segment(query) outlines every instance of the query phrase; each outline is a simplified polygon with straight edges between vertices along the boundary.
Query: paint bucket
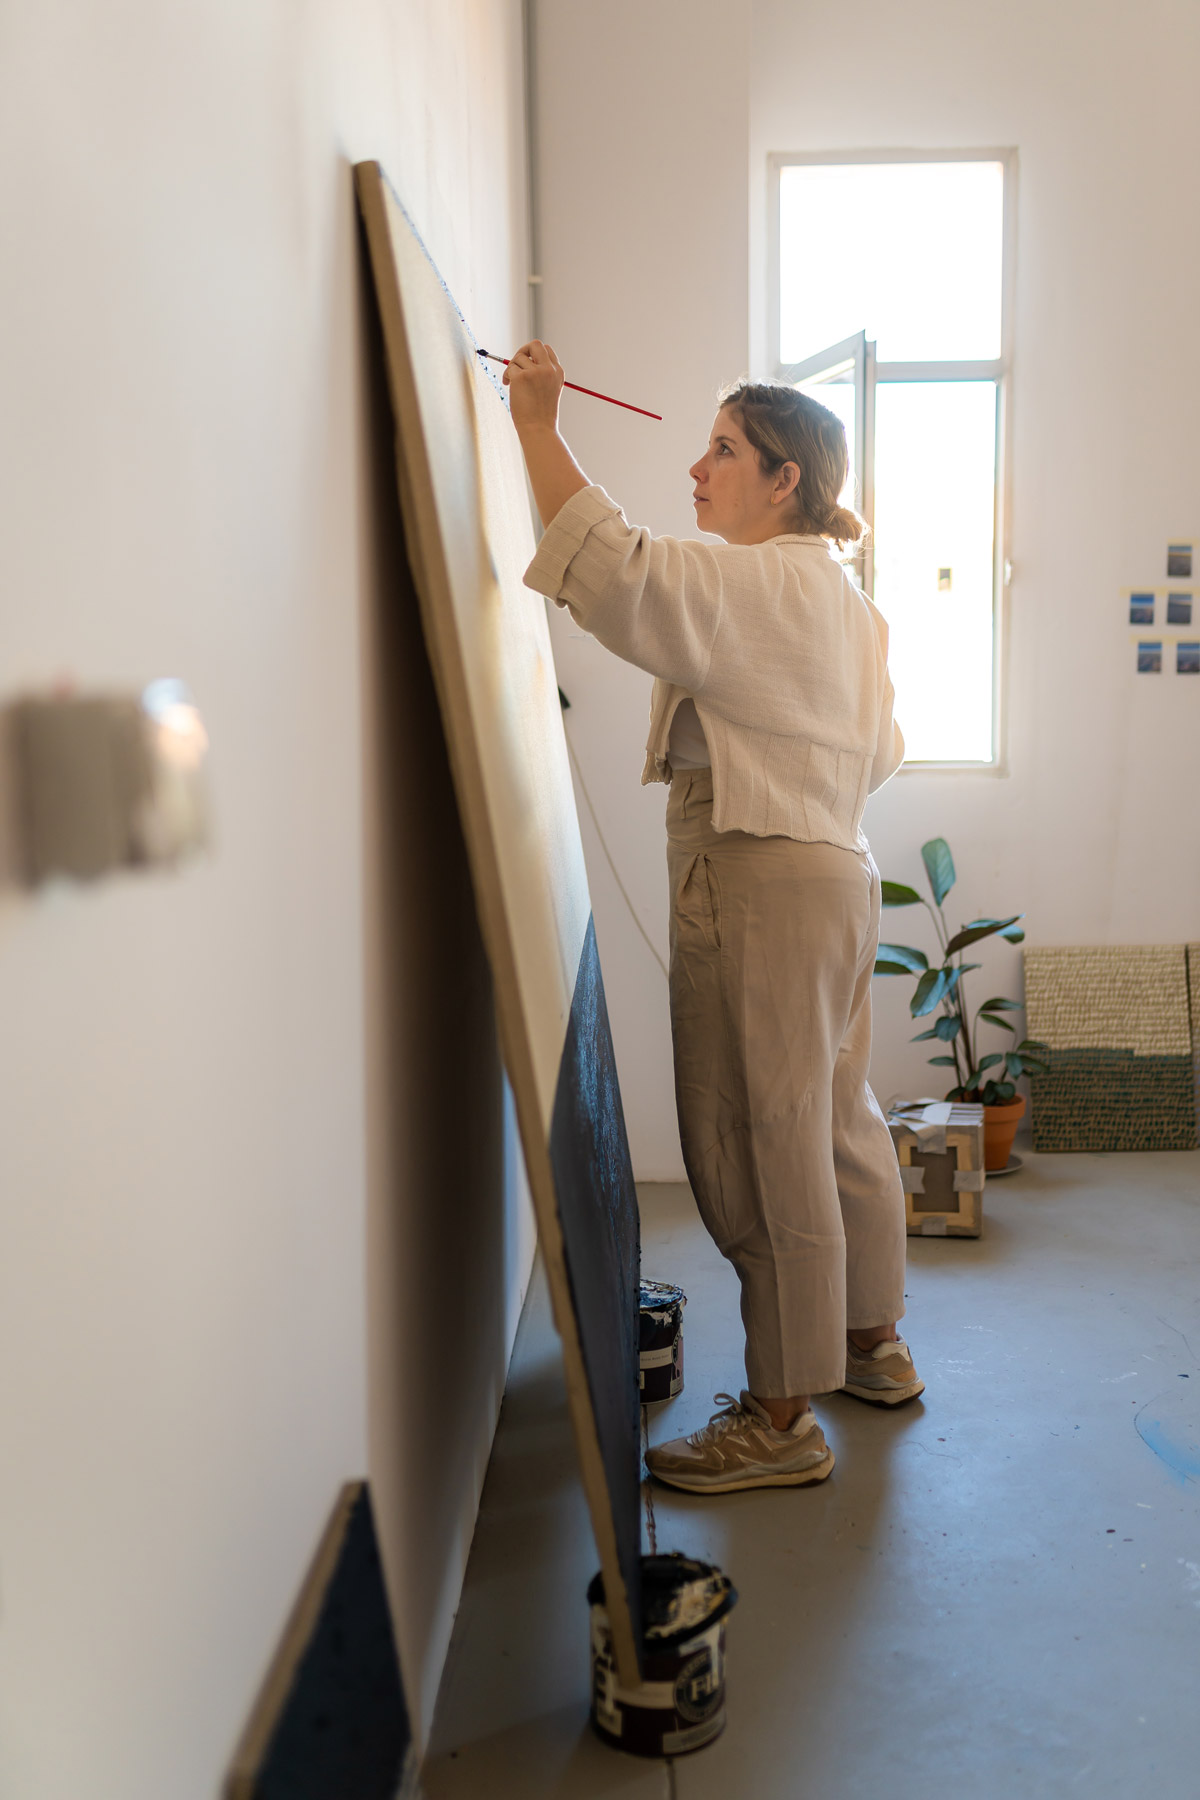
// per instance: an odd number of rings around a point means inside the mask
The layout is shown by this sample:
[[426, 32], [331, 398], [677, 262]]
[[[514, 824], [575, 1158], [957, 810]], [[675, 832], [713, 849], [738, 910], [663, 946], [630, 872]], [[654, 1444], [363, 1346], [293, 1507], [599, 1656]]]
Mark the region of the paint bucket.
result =
[[675, 1554], [642, 1557], [643, 1642], [641, 1647], [642, 1683], [632, 1690], [619, 1685], [601, 1574], [596, 1574], [587, 1591], [591, 1622], [592, 1695], [591, 1719], [596, 1732], [612, 1746], [632, 1754], [650, 1757], [675, 1756], [699, 1749], [717, 1738], [725, 1726], [725, 1621], [738, 1596], [729, 1579], [713, 1565]]
[[640, 1284], [639, 1345], [639, 1381], [642, 1404], [649, 1404], [673, 1398], [683, 1389], [683, 1351], [682, 1312], [687, 1300], [680, 1287], [643, 1279]]

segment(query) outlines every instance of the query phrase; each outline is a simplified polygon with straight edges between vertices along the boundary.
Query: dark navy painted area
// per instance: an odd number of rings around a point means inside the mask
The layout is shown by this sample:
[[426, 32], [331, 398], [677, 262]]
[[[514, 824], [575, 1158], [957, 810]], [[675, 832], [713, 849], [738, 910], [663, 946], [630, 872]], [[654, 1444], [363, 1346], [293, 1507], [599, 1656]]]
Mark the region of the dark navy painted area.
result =
[[639, 1226], [637, 1201], [593, 922], [590, 918], [578, 971], [558, 1081], [549, 1146], [564, 1241], [566, 1263], [615, 1526], [619, 1559], [633, 1620], [635, 1641], [641, 1642], [641, 1570], [639, 1341]]
[[368, 1493], [365, 1484], [348, 1515], [340, 1552], [315, 1625], [300, 1660], [278, 1721], [248, 1791], [255, 1800], [392, 1800], [401, 1792], [411, 1736]]

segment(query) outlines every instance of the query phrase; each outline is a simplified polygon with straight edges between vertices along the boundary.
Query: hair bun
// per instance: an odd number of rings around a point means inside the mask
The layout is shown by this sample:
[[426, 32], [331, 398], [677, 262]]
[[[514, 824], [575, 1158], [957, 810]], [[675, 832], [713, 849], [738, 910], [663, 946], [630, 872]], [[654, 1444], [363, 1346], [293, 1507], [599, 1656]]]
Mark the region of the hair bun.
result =
[[820, 534], [829, 537], [843, 550], [850, 546], [859, 546], [868, 534], [869, 528], [859, 514], [847, 507], [835, 506], [830, 512], [825, 522], [820, 528]]

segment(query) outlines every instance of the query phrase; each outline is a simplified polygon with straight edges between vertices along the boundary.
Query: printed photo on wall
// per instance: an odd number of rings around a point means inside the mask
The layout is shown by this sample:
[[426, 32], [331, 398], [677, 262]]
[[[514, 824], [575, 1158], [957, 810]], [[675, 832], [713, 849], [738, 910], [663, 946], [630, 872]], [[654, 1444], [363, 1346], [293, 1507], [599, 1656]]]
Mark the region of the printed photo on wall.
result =
[[1137, 673], [1162, 673], [1162, 641], [1141, 641], [1137, 647]]
[[1200, 674], [1200, 642], [1179, 642], [1176, 647], [1176, 674]]
[[1167, 550], [1167, 563], [1166, 573], [1169, 579], [1192, 579], [1193, 561], [1193, 544], [1189, 542], [1169, 543]]
[[1136, 626], [1154, 624], [1155, 594], [1142, 592], [1131, 594], [1129, 606], [1129, 623]]
[[1191, 594], [1173, 593], [1168, 595], [1166, 621], [1168, 626], [1190, 626], [1192, 622], [1193, 598]]

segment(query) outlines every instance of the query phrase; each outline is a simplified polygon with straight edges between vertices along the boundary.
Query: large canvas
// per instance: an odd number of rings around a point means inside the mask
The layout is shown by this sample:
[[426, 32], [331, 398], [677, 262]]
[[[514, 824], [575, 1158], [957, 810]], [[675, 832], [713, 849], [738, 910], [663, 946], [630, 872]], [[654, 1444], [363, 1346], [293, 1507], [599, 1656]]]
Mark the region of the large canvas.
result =
[[1193, 1022], [1189, 1012], [1188, 954], [1184, 945], [1026, 949], [1024, 960], [1028, 1035], [1047, 1044], [1047, 1073], [1030, 1077], [1034, 1149], [1053, 1151], [1110, 1151], [1195, 1148], [1197, 1144], [1197, 1094]]
[[637, 1209], [544, 603], [521, 583], [535, 545], [522, 461], [506, 405], [442, 280], [376, 163], [363, 163], [354, 171], [378, 297], [397, 434], [397, 470], [407, 546], [438, 694], [484, 937], [495, 981], [504, 1056], [511, 1081], [564, 1362], [569, 1403], [614, 1631], [614, 1647], [622, 1682], [640, 1680], [640, 1462], [637, 1323], [639, 1256]]

